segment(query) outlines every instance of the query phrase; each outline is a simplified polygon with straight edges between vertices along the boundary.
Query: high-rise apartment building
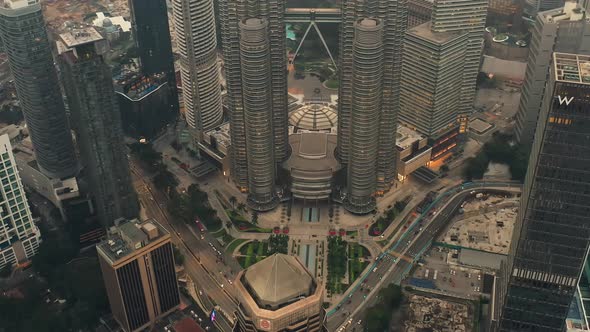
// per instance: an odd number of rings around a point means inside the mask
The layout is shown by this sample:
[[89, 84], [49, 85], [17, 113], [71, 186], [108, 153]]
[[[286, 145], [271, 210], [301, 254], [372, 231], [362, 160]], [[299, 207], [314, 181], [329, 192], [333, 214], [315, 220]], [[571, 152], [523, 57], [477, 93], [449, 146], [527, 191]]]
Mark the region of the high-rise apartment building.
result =
[[554, 52], [549, 81], [544, 95], [524, 185], [521, 202], [507, 263], [499, 280], [495, 314], [495, 331], [563, 331], [566, 317], [587, 256], [590, 240], [590, 178], [587, 173], [590, 168], [590, 71], [590, 56]]
[[119, 219], [115, 221], [115, 226], [110, 229], [106, 240], [96, 246], [104, 282], [113, 316], [126, 332], [144, 331], [156, 323], [160, 319], [178, 308], [180, 301], [174, 263], [173, 249], [170, 234], [155, 220], [144, 221]]
[[231, 129], [231, 171], [233, 180], [243, 191], [247, 191], [249, 176], [248, 172], [246, 132], [244, 114], [244, 97], [240, 58], [240, 42], [239, 22], [248, 18], [260, 18], [266, 20], [269, 43], [271, 82], [272, 121], [275, 163], [278, 165], [288, 157], [287, 84], [287, 65], [285, 25], [284, 20], [285, 0], [240, 1], [222, 0], [219, 4], [220, 11], [221, 31], [226, 80], [227, 84], [228, 106]]
[[182, 87], [184, 103], [184, 112], [187, 123], [193, 134], [194, 141], [200, 141], [200, 136], [203, 131], [215, 128], [221, 123], [223, 117], [219, 71], [217, 61], [217, 44], [213, 0], [173, 0], [173, 7], [174, 21], [178, 47], [180, 52], [180, 60]]
[[237, 323], [233, 332], [251, 332], [264, 331], [275, 332], [279, 331], [292, 332], [298, 331], [317, 332], [327, 331], [324, 326], [325, 318], [325, 312], [322, 306], [323, 300], [323, 288], [296, 257], [282, 254], [274, 254], [240, 272], [235, 280], [236, 296], [239, 303], [237, 315]]
[[137, 196], [132, 185], [128, 161], [126, 155], [120, 114], [114, 90], [110, 66], [105, 63], [103, 55], [107, 50], [107, 41], [93, 28], [85, 28], [61, 34], [58, 42], [59, 58], [66, 93], [70, 108], [72, 123], [76, 133], [82, 159], [99, 218], [104, 225], [108, 225], [118, 218], [136, 218], [139, 211]]
[[338, 105], [339, 109], [338, 118], [338, 142], [337, 155], [343, 166], [348, 167], [351, 153], [351, 142], [355, 141], [356, 137], [352, 136], [353, 88], [354, 81], [353, 74], [355, 31], [355, 24], [359, 19], [368, 17], [380, 20], [383, 25], [383, 54], [382, 67], [383, 71], [382, 84], [379, 90], [382, 96], [381, 109], [379, 113], [378, 126], [372, 129], [378, 131], [378, 145], [376, 161], [376, 194], [382, 193], [390, 188], [396, 176], [395, 167], [396, 153], [395, 140], [399, 102], [399, 84], [401, 72], [401, 59], [404, 35], [407, 25], [407, 5], [405, 0], [397, 1], [378, 0], [366, 2], [354, 1], [342, 1], [342, 21], [340, 39], [340, 83]]
[[270, 210], [278, 205], [278, 199], [275, 187], [275, 179], [276, 167], [274, 155], [273, 119], [271, 79], [271, 73], [268, 31], [268, 24], [266, 20], [257, 18], [246, 18], [239, 23], [240, 35], [240, 51], [241, 65], [245, 131], [248, 172], [248, 205], [257, 210]]
[[553, 52], [560, 52], [590, 55], [590, 19], [586, 17], [584, 9], [579, 7], [575, 1], [567, 1], [563, 8], [556, 9], [542, 12], [537, 15], [533, 30], [524, 83], [518, 111], [516, 116], [515, 135], [518, 141], [522, 144], [528, 145], [532, 144], [542, 99], [544, 92]]
[[438, 32], [433, 30], [432, 24], [428, 22], [410, 29], [406, 34], [404, 46], [403, 66], [401, 83], [399, 120], [402, 125], [417, 131], [428, 138], [432, 147], [432, 158], [442, 155], [455, 144], [458, 128], [457, 118], [461, 99], [461, 91], [457, 87], [461, 86], [463, 69], [468, 40], [468, 34], [459, 32]]
[[0, 203], [0, 270], [7, 264], [13, 264], [29, 260], [38, 250], [40, 239], [40, 232], [33, 220], [26, 197], [24, 188], [22, 184], [8, 135], [1, 135], [0, 140], [0, 179], [1, 183], [0, 190], [1, 194]]
[[362, 18], [355, 23], [355, 35], [353, 47], [353, 55], [352, 108], [350, 126], [350, 135], [354, 138], [349, 144], [350, 149], [347, 172], [348, 194], [344, 205], [347, 210], [356, 213], [367, 213], [373, 210], [377, 204], [375, 198], [377, 171], [377, 159], [379, 144], [379, 134], [378, 130], [383, 99], [380, 88], [383, 84], [383, 61], [384, 55], [383, 48], [383, 21], [378, 19]]
[[485, 23], [486, 21], [488, 0], [435, 0], [432, 13], [432, 30], [438, 32], [451, 32], [468, 33], [468, 44], [462, 73], [461, 98], [458, 113], [458, 120], [460, 124], [460, 132], [466, 131], [469, 116], [472, 114], [475, 95], [477, 77], [479, 70], [483, 46]]
[[129, 0], [134, 36], [136, 41], [143, 74], [147, 76], [156, 75], [164, 73], [166, 76], [168, 84], [166, 88], [169, 90], [169, 111], [174, 114], [177, 114], [179, 109], [177, 88], [170, 34], [167, 5], [165, 0]]
[[9, 62], [10, 68], [14, 77], [17, 93], [24, 115], [34, 148], [36, 160], [40, 169], [46, 176], [56, 179], [74, 176], [79, 171], [74, 147], [55, 68], [41, 7], [40, 0], [6, 0], [0, 8], [0, 33]]

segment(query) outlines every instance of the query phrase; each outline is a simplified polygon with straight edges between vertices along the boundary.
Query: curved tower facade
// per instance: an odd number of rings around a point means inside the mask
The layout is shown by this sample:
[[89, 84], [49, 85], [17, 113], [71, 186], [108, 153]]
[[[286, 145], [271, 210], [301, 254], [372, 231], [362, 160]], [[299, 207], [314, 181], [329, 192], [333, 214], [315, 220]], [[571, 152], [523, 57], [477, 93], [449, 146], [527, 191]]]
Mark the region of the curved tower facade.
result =
[[190, 128], [199, 131], [212, 129], [221, 123], [223, 114], [222, 109], [219, 75], [216, 52], [217, 45], [213, 4], [213, 0], [174, 0], [173, 9], [177, 40], [181, 58], [181, 74], [186, 120]]
[[253, 18], [243, 19], [239, 24], [240, 34], [240, 57], [242, 81], [247, 159], [249, 173], [248, 178], [248, 204], [255, 210], [269, 210], [275, 207], [278, 203], [275, 187], [275, 163], [274, 150], [271, 82], [270, 49], [268, 35], [268, 23], [265, 19]]
[[21, 104], [25, 119], [32, 141], [38, 166], [45, 175], [56, 179], [74, 176], [78, 170], [78, 165], [74, 147], [56, 72], [40, 3], [23, 0], [12, 1], [6, 0], [0, 10], [0, 32], [8, 58], [11, 71], [14, 77], [18, 98]]
[[348, 193], [345, 203], [345, 208], [354, 213], [368, 213], [374, 209], [376, 202], [375, 198], [377, 170], [377, 154], [379, 146], [379, 133], [380, 115], [382, 107], [383, 61], [383, 24], [381, 20], [370, 18], [358, 19], [355, 25], [355, 33], [353, 50], [352, 85], [352, 108], [350, 124], [350, 133], [353, 138], [350, 142], [348, 169]]

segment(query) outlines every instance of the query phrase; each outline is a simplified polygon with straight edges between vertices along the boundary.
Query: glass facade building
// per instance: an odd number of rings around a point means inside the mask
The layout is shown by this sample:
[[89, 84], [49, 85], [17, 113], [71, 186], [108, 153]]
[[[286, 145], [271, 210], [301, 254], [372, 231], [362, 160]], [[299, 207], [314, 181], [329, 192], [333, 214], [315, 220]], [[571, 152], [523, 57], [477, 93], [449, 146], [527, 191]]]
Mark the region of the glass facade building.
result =
[[507, 265], [503, 267], [503, 271], [498, 286], [496, 331], [563, 331], [567, 315], [587, 256], [590, 236], [590, 177], [588, 173], [590, 166], [590, 57], [576, 54], [554, 53], [550, 76], [542, 104], [532, 149], [518, 216]]

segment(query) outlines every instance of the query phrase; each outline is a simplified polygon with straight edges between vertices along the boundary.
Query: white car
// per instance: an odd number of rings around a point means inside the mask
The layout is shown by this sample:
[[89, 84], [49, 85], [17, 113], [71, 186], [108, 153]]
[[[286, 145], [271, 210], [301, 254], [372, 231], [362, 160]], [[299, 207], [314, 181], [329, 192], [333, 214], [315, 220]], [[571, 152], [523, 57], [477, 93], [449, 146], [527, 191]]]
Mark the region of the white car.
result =
[[358, 320], [357, 325], [361, 325], [362, 321], [363, 320]]

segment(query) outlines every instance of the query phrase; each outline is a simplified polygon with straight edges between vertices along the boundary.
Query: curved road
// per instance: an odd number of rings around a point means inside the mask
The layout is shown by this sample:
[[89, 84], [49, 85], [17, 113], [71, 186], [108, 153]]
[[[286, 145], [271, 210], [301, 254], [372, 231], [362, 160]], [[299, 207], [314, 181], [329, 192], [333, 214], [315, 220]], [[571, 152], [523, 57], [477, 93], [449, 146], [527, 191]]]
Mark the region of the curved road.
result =
[[[341, 302], [327, 313], [328, 317], [328, 331], [337, 331], [343, 327], [345, 331], [361, 330], [361, 325], [357, 323], [364, 318], [366, 308], [376, 303], [375, 295], [381, 286], [385, 286], [393, 282], [399, 284], [411, 269], [413, 265], [430, 246], [433, 240], [452, 218], [464, 200], [473, 190], [484, 191], [502, 190], [502, 188], [521, 188], [516, 183], [495, 182], [481, 183], [467, 183], [448, 190], [437, 198], [413, 223], [402, 235], [401, 237], [380, 255], [376, 259], [369, 269], [347, 293]], [[440, 212], [433, 211], [440, 202], [444, 204]]]

